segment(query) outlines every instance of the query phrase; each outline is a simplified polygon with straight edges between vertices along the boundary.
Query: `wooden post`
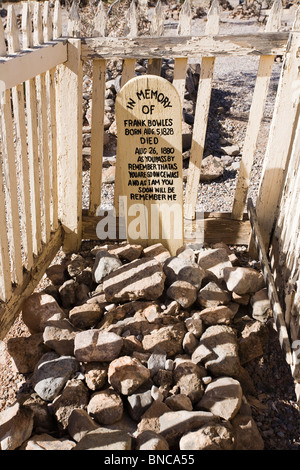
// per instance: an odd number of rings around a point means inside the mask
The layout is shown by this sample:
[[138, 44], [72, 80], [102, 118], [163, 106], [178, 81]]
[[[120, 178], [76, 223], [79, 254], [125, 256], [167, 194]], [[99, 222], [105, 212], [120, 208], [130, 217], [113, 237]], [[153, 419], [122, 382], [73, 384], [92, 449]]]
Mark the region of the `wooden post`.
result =
[[[130, 7], [126, 15], [126, 26], [125, 35], [130, 38], [136, 37], [138, 34], [137, 17], [137, 13], [135, 4], [134, 0], [130, 3]], [[121, 88], [132, 78], [135, 76], [135, 68], [136, 60], [131, 58], [123, 60], [123, 65], [121, 81]], [[114, 188], [114, 206], [117, 217], [119, 213], [119, 204], [120, 186], [120, 182], [116, 177]]]
[[[150, 27], [150, 35], [154, 37], [158, 37], [163, 35], [164, 29], [164, 16], [162, 6], [160, 0], [158, 1], [154, 10], [152, 19]], [[161, 74], [162, 59], [153, 59], [149, 58], [148, 61], [148, 75], [156, 75], [160, 76]]]
[[[11, 93], [9, 89], [1, 95], [1, 113], [2, 127], [1, 131], [2, 147], [2, 154], [3, 168], [7, 193], [7, 214], [10, 245], [10, 251], [12, 267], [13, 281], [17, 284], [21, 284], [23, 277], [23, 272], [21, 252], [21, 240], [19, 218], [18, 198], [17, 189], [17, 178], [15, 160], [14, 135], [11, 102]], [[9, 4], [8, 11], [8, 25], [15, 21], [14, 7]], [[14, 35], [9, 35], [9, 48], [16, 46], [18, 38]]]
[[[39, 172], [38, 144], [37, 121], [36, 79], [33, 78], [25, 83], [26, 104], [27, 116], [28, 147], [29, 173], [30, 184], [32, 225], [33, 247], [33, 254], [38, 255], [41, 250], [42, 245], [41, 242], [42, 238], [41, 233], [41, 208], [40, 195]], [[30, 6], [28, 2], [24, 2], [23, 6], [22, 17], [23, 49], [27, 49], [33, 46], [31, 17]]]
[[[52, 151], [52, 169], [53, 173], [52, 180], [52, 196], [53, 200], [52, 205], [52, 229], [55, 231], [58, 227], [58, 175], [57, 152], [57, 122], [56, 118], [57, 113], [56, 78], [58, 73], [56, 68], [50, 70], [49, 74], [50, 88], [50, 105], [51, 123]], [[62, 33], [62, 21], [60, 0], [55, 1], [53, 16], [53, 39], [57, 39], [61, 37]]]
[[2, 132], [1, 132], [4, 169], [5, 185], [7, 192], [7, 209], [8, 227], [10, 246], [11, 261], [13, 269], [13, 281], [18, 284], [22, 283], [23, 273], [21, 251], [21, 240], [19, 220], [19, 215], [17, 189], [17, 182], [13, 136], [13, 123], [11, 109], [11, 95], [10, 90], [6, 90], [6, 91], [1, 98], [1, 108]]
[[[199, 182], [200, 182], [201, 166], [204, 148], [209, 110], [215, 60], [215, 57], [202, 57], [200, 76], [197, 98], [194, 124], [188, 176], [186, 189], [185, 210], [185, 219], [194, 219], [196, 207]], [[219, 29], [219, 7], [218, 0], [214, 0], [208, 14], [208, 19], [206, 27], [206, 35], [212, 35], [217, 34]]]
[[[248, 124], [244, 144], [242, 155], [241, 164], [238, 177], [232, 213], [232, 218], [242, 220], [250, 181], [251, 171], [254, 159], [257, 141], [261, 123], [263, 116], [265, 104], [267, 97], [269, 86], [274, 60], [275, 56], [262, 56], [260, 58], [256, 82], [251, 105]], [[266, 32], [276, 31], [279, 29], [283, 10], [281, 0], [275, 0], [270, 13], [266, 27]]]
[[6, 56], [7, 52], [6, 50], [5, 37], [3, 24], [1, 19], [0, 24], [0, 57], [2, 57]]
[[[131, 1], [130, 7], [126, 15], [126, 22], [125, 35], [129, 38], [133, 38], [138, 36], [137, 11], [134, 0]], [[121, 81], [121, 88], [129, 80], [135, 76], [135, 66], [136, 60], [132, 58], [123, 61], [123, 65]]]
[[56, 39], [61, 37], [62, 33], [62, 22], [61, 9], [60, 0], [56, 0], [55, 3], [54, 7], [53, 20], [53, 38]]
[[[300, 82], [299, 69], [300, 71], [300, 57], [299, 53], [300, 43], [300, 33], [295, 32], [290, 34], [290, 38], [286, 55], [283, 66], [276, 99], [274, 112], [264, 162], [256, 206], [257, 217], [265, 249], [268, 251], [271, 235], [277, 215], [278, 206], [284, 182], [286, 171], [288, 167], [295, 131], [295, 123], [300, 96], [299, 92]], [[249, 251], [251, 256], [255, 256], [256, 251], [252, 239], [250, 242]]]
[[[20, 199], [20, 211], [22, 232], [23, 246], [25, 260], [24, 264], [27, 270], [31, 268], [33, 261], [32, 231], [31, 224], [30, 199], [29, 172], [27, 149], [27, 140], [25, 108], [24, 91], [23, 84], [20, 84], [12, 89], [12, 97], [14, 114], [14, 118], [16, 129], [16, 146], [17, 154], [20, 159], [20, 175], [19, 179]], [[11, 10], [9, 25], [8, 23], [8, 36], [9, 52], [13, 54], [20, 51], [19, 32], [16, 21], [16, 17], [13, 10]]]
[[[183, 108], [184, 101], [185, 87], [186, 81], [186, 77], [188, 65], [188, 58], [175, 58], [174, 68], [174, 72], [173, 85], [177, 90], [179, 94]], [[192, 17], [190, 4], [190, 0], [185, 0], [180, 12], [178, 29], [177, 31], [178, 35], [187, 36], [191, 36], [191, 21]]]
[[[50, 236], [50, 172], [49, 161], [48, 116], [47, 107], [46, 84], [46, 71], [40, 75], [36, 77], [37, 93], [38, 118], [39, 128], [39, 146], [40, 162], [41, 184], [42, 218], [42, 239], [44, 243], [48, 243]], [[37, 46], [44, 43], [43, 28], [43, 20], [41, 6], [39, 2], [35, 2], [34, 7], [34, 45]]]
[[71, 8], [69, 14], [68, 18], [67, 31], [69, 36], [72, 37], [80, 37], [80, 26], [81, 24], [80, 17], [78, 9], [79, 2], [77, 0], [73, 0]]
[[299, 31], [300, 29], [300, 5], [299, 5], [295, 15], [295, 17], [292, 29], [294, 31]]
[[[50, 204], [50, 227], [52, 231], [56, 231], [58, 227], [58, 206], [57, 183], [57, 139], [56, 116], [56, 91], [55, 78], [56, 68], [51, 68], [46, 74], [46, 81], [48, 100], [48, 109], [49, 117], [48, 121], [49, 129], [49, 170], [50, 186], [49, 190], [51, 199]], [[48, 42], [53, 40], [53, 36], [55, 29], [52, 16], [50, 15], [49, 1], [47, 0], [44, 4], [43, 22], [44, 26], [43, 33], [44, 31], [44, 42]]]
[[174, 256], [179, 247], [183, 245], [182, 168], [182, 151], [181, 110], [180, 98], [175, 88], [166, 80], [160, 77], [147, 75], [136, 77], [128, 82], [120, 91], [116, 100], [116, 114], [118, 138], [118, 158], [116, 170], [116, 180], [120, 181], [120, 194], [123, 198], [125, 223], [127, 228], [127, 238], [129, 242], [139, 243], [145, 246], [161, 242]]
[[93, 30], [93, 37], [105, 37], [106, 35], [106, 27], [107, 17], [104, 6], [102, 0], [100, 0], [100, 1], [97, 8], [96, 15], [94, 19]]
[[[2, 223], [0, 225], [0, 268], [1, 272], [0, 281], [0, 297], [2, 301], [6, 302], [11, 295], [12, 289], [11, 279], [10, 258], [9, 254], [8, 233], [6, 223], [3, 222], [6, 220], [5, 196], [4, 183], [2, 173], [0, 176], [0, 215]], [[0, 53], [1, 57], [6, 56], [6, 48], [4, 34], [3, 24], [0, 18]]]
[[[106, 60], [99, 59], [93, 60], [92, 73], [93, 78], [92, 101], [92, 114], [91, 137], [91, 151], [90, 174], [90, 191], [89, 214], [94, 216], [101, 203], [102, 166], [103, 154], [103, 145], [105, 102]], [[106, 28], [106, 14], [102, 3], [100, 1], [94, 23], [94, 31], [92, 35], [97, 36], [101, 35], [105, 36]]]
[[[58, 67], [57, 105], [58, 103], [57, 116], [58, 160], [58, 185], [59, 217], [65, 232], [63, 247], [64, 251], [77, 251], [81, 242], [82, 220], [82, 82], [81, 39], [68, 38], [68, 61], [64, 64]], [[74, 29], [74, 17], [76, 17], [73, 9], [71, 25]], [[74, 31], [74, 35], [78, 36], [78, 31]]]

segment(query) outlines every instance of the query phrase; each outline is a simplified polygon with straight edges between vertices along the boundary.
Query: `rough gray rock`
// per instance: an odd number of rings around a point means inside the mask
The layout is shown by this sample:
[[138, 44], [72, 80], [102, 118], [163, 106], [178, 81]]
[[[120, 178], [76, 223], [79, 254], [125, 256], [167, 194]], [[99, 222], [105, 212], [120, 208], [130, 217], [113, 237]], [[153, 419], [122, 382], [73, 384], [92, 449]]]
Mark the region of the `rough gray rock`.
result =
[[192, 316], [187, 318], [185, 321], [185, 325], [188, 331], [189, 332], [193, 333], [193, 334], [196, 338], [200, 338], [203, 332], [204, 326], [203, 327], [203, 322], [201, 318], [201, 311], [195, 311], [197, 312], [192, 312]]
[[142, 416], [140, 421], [137, 427], [137, 432], [140, 433], [146, 430], [154, 431], [160, 435], [160, 417], [164, 414], [171, 411], [169, 407], [164, 403], [160, 401], [154, 401], [151, 405], [145, 412]]
[[98, 428], [99, 426], [89, 415], [85, 409], [74, 408], [70, 414], [68, 420], [68, 432], [74, 441], [79, 442], [83, 436], [89, 432]]
[[218, 178], [223, 175], [224, 171], [224, 167], [223, 163], [220, 158], [214, 157], [213, 155], [209, 155], [202, 160], [201, 169], [201, 175], [200, 177], [201, 181], [212, 181]]
[[98, 391], [93, 394], [88, 404], [87, 408], [88, 414], [96, 420], [98, 424], [107, 425], [113, 424], [121, 419], [123, 415], [123, 403], [120, 394], [115, 391], [111, 389], [106, 389], [104, 390]]
[[190, 355], [193, 353], [197, 346], [198, 346], [199, 342], [197, 338], [193, 333], [189, 331], [189, 332], [186, 333], [183, 340], [182, 346], [185, 352]]
[[238, 345], [236, 333], [230, 326], [222, 325], [214, 325], [207, 328], [200, 338], [199, 346], [196, 349], [192, 355], [193, 362], [197, 363], [202, 362], [208, 370], [208, 371], [215, 376], [224, 376], [237, 375], [240, 370], [240, 362], [238, 352]]
[[161, 415], [159, 419], [159, 433], [167, 440], [168, 444], [172, 447], [177, 444], [181, 436], [187, 432], [189, 432], [199, 428], [204, 424], [217, 422], [218, 418], [209, 412], [201, 411], [192, 411], [180, 410], [182, 411], [171, 412], [167, 412]]
[[165, 276], [162, 269], [161, 263], [153, 258], [143, 258], [131, 262], [119, 268], [108, 276], [103, 282], [103, 286], [106, 299], [111, 302], [125, 302], [131, 300], [145, 299], [148, 300], [155, 300], [160, 297], [163, 292], [164, 286]]
[[237, 414], [231, 421], [235, 438], [235, 443], [234, 450], [264, 450], [264, 442], [256, 424], [252, 417], [245, 415]]
[[69, 319], [72, 324], [77, 328], [84, 329], [88, 329], [94, 327], [102, 319], [104, 309], [97, 303], [84, 303], [84, 304], [77, 306], [70, 310], [69, 315]]
[[165, 261], [163, 269], [166, 276], [166, 284], [170, 285], [179, 280], [184, 280], [189, 282], [193, 284], [198, 289], [200, 288], [202, 281], [204, 277], [204, 272], [199, 266], [199, 265], [192, 260], [186, 256], [179, 256], [171, 257]]
[[59, 314], [61, 318], [65, 318], [67, 316], [65, 314], [54, 298], [50, 295], [43, 293], [35, 293], [28, 297], [25, 301], [22, 308], [22, 318], [25, 324], [28, 328], [31, 334], [43, 332], [46, 323], [54, 314]]
[[158, 261], [162, 263], [167, 260], [171, 256], [169, 251], [160, 243], [159, 243], [152, 245], [143, 249], [142, 256], [147, 258], [149, 257], [154, 258]]
[[207, 276], [212, 278], [214, 280], [223, 280], [223, 269], [232, 267], [232, 263], [230, 262], [228, 253], [225, 248], [208, 248], [200, 251], [198, 255], [198, 263], [201, 268], [205, 271]]
[[180, 280], [177, 280], [171, 284], [167, 291], [167, 295], [178, 303], [184, 308], [188, 308], [192, 306], [195, 302], [197, 298], [197, 290], [195, 286], [189, 282]]
[[106, 382], [108, 370], [108, 363], [98, 362], [89, 362], [91, 363], [86, 363], [84, 369], [85, 369], [84, 373], [85, 381], [89, 389], [94, 391], [102, 388]]
[[205, 450], [234, 450], [234, 434], [232, 429], [230, 425], [226, 424], [218, 424], [208, 425], [210, 424], [202, 426], [199, 430], [191, 432], [186, 433], [180, 440], [179, 446], [180, 450], [190, 450], [194, 451]]
[[209, 307], [213, 307], [221, 305], [226, 305], [231, 301], [231, 297], [230, 293], [221, 288], [217, 283], [211, 281], [204, 287], [198, 292], [197, 299], [200, 305], [205, 308]]
[[57, 425], [55, 417], [50, 413], [49, 402], [45, 402], [36, 392], [29, 394], [22, 395], [24, 394], [20, 394], [20, 398], [18, 401], [23, 407], [32, 411], [33, 415], [34, 424], [33, 425], [33, 431], [38, 434], [45, 433], [50, 434], [55, 432]]
[[270, 302], [267, 291], [267, 288], [263, 288], [255, 293], [250, 299], [250, 303], [252, 307], [252, 317], [257, 320], [261, 322], [266, 322], [268, 318], [272, 316], [272, 311]]
[[74, 379], [70, 379], [66, 384], [60, 395], [54, 399], [52, 403], [49, 406], [58, 423], [61, 430], [67, 430], [69, 417], [74, 409], [81, 409], [86, 408], [89, 402], [89, 393], [88, 389], [82, 381]]
[[187, 395], [183, 394], [179, 394], [170, 396], [165, 399], [165, 402], [168, 407], [173, 411], [177, 411], [181, 410], [192, 411], [193, 409], [193, 405], [190, 399]]
[[106, 250], [101, 250], [97, 253], [93, 269], [93, 277], [96, 283], [100, 283], [110, 274], [121, 266], [122, 266], [122, 262], [116, 255], [111, 253]]
[[107, 249], [109, 253], [119, 257], [121, 259], [123, 259], [127, 261], [133, 261], [137, 259], [141, 256], [143, 249], [142, 245], [136, 244], [131, 244], [126, 243], [115, 246], [116, 245], [108, 245]]
[[87, 267], [87, 263], [86, 259], [81, 256], [80, 254], [74, 253], [71, 255], [71, 259], [70, 261], [67, 265], [67, 269], [68, 273], [71, 278], [75, 278], [82, 273], [83, 270]]
[[131, 358], [130, 356], [123, 356], [116, 359], [110, 363], [108, 370], [108, 380], [114, 389], [119, 391], [122, 395], [129, 395], [133, 393], [141, 386], [150, 378], [150, 370], [141, 364], [140, 361], [135, 358]]
[[223, 324], [229, 325], [231, 321], [235, 315], [234, 311], [228, 306], [224, 305], [220, 305], [212, 307], [208, 307], [202, 310], [199, 315], [204, 324], [208, 325], [212, 325]]
[[74, 353], [77, 360], [84, 362], [108, 362], [113, 360], [118, 356], [123, 344], [123, 339], [118, 335], [114, 333], [96, 329], [94, 330], [88, 330], [77, 333], [74, 344]]
[[41, 450], [52, 451], [50, 450], [58, 451], [62, 451], [71, 450], [75, 447], [76, 443], [74, 441], [64, 438], [58, 439], [48, 434], [44, 433], [45, 434], [40, 434], [34, 435], [25, 443], [21, 446], [20, 450], [25, 450], [30, 451], [37, 450]]
[[77, 331], [67, 318], [59, 320], [51, 319], [47, 321], [44, 331], [43, 336], [44, 344], [57, 353], [57, 354], [65, 356], [72, 356], [74, 353], [74, 341]]
[[66, 281], [65, 281], [63, 285], [59, 288], [59, 293], [63, 308], [68, 309], [72, 308], [76, 304], [77, 298], [76, 294], [78, 287], [78, 282], [74, 279], [70, 279]]
[[160, 370], [165, 368], [166, 357], [166, 353], [162, 352], [158, 349], [153, 351], [147, 362], [147, 366], [150, 371], [151, 377], [152, 377]]
[[23, 407], [18, 403], [15, 403], [13, 406], [9, 407], [0, 413], [0, 450], [13, 450], [19, 447], [25, 441], [29, 438], [32, 432], [33, 426], [33, 412], [30, 410]]
[[152, 394], [151, 393], [151, 388], [144, 391], [139, 391], [140, 389], [136, 392], [126, 398], [128, 403], [127, 408], [131, 418], [138, 422], [146, 411], [151, 405], [153, 402]]
[[136, 450], [145, 450], [149, 451], [160, 450], [169, 450], [169, 446], [167, 442], [163, 437], [156, 433], [152, 431], [148, 430], [149, 431], [144, 431], [140, 433], [137, 437], [136, 444]]
[[117, 451], [124, 450], [124, 451], [132, 449], [132, 439], [129, 434], [123, 431], [116, 430], [112, 430], [102, 427], [100, 427], [95, 430], [93, 430], [85, 434], [82, 438], [76, 445], [72, 450], [88, 450]]
[[49, 278], [54, 285], [60, 285], [64, 283], [67, 279], [66, 272], [66, 268], [64, 264], [55, 264], [46, 269], [46, 274], [48, 278]]
[[44, 344], [43, 337], [42, 333], [31, 334], [29, 337], [21, 337], [9, 338], [7, 342], [7, 348], [8, 352], [12, 358], [16, 367], [20, 373], [25, 374], [33, 372], [36, 365], [39, 360], [48, 350], [47, 346]]
[[230, 377], [221, 377], [214, 380], [206, 386], [204, 395], [197, 405], [198, 409], [204, 409], [212, 412], [216, 416], [229, 421], [238, 413], [242, 403], [242, 387], [238, 381]]
[[224, 270], [224, 279], [227, 285], [227, 289], [234, 292], [239, 295], [250, 293], [254, 293], [262, 289], [265, 285], [263, 275], [259, 272], [252, 268], [244, 267], [226, 267]]
[[186, 395], [190, 399], [193, 404], [199, 401], [203, 395], [204, 391], [204, 387], [201, 379], [205, 373], [202, 367], [195, 364], [190, 361], [183, 361], [177, 365], [173, 373], [173, 379], [181, 394]]
[[181, 352], [182, 348], [182, 343], [186, 330], [183, 324], [179, 322], [173, 325], [170, 325], [153, 330], [151, 334], [144, 336], [142, 343], [143, 347], [146, 352], [152, 352], [158, 348], [169, 356], [173, 356]]
[[263, 355], [263, 349], [267, 342], [268, 338], [268, 329], [264, 324], [259, 321], [255, 321], [248, 324], [244, 327], [238, 340], [240, 361], [242, 365], [249, 362], [255, 358]]
[[72, 356], [60, 356], [54, 352], [50, 352], [45, 354], [44, 354], [36, 366], [31, 379], [33, 387], [37, 394], [45, 401], [52, 401], [61, 391], [67, 382], [79, 368], [79, 362]]

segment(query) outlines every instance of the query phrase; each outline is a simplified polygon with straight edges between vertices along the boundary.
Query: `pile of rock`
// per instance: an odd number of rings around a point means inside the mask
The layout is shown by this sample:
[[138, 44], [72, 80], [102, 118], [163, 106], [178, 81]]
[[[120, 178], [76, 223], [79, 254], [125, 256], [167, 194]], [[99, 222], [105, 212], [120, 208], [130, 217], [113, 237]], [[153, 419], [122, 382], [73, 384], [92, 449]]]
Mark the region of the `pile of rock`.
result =
[[28, 375], [27, 390], [18, 392], [15, 403], [0, 414], [0, 449], [64, 449], [141, 450], [262, 449], [264, 444], [247, 403], [247, 395], [255, 395], [255, 388], [244, 365], [261, 355], [268, 338], [265, 320], [270, 314], [270, 305], [266, 295], [262, 274], [256, 269], [239, 265], [237, 256], [224, 243], [196, 251], [184, 246], [173, 257], [160, 243], [144, 249], [140, 245], [122, 244], [96, 247], [87, 253], [73, 254], [65, 264], [51, 266], [46, 272], [52, 283], [46, 290], [29, 296], [23, 307], [22, 316], [31, 336], [8, 339], [8, 350], [19, 372]]

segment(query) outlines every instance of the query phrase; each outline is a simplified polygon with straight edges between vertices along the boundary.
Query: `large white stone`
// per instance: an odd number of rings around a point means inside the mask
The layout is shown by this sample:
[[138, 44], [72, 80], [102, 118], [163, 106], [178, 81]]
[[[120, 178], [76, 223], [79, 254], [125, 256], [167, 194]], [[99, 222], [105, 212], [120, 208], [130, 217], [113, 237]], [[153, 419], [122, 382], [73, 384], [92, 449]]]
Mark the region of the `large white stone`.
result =
[[230, 420], [236, 415], [240, 408], [242, 403], [242, 396], [243, 394], [241, 385], [238, 381], [230, 377], [221, 377], [214, 380], [207, 385], [204, 395], [197, 405], [198, 409], [204, 409], [209, 411], [223, 419]]

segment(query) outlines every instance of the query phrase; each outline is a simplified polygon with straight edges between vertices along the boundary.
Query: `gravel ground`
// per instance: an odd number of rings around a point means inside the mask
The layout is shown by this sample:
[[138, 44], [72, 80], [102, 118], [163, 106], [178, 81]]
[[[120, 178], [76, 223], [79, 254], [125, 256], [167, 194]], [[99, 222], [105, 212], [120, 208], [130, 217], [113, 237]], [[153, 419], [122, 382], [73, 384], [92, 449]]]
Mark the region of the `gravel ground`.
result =
[[[300, 450], [300, 431], [299, 408], [290, 371], [281, 351], [277, 335], [270, 320], [270, 340], [262, 357], [252, 361], [246, 367], [255, 383], [257, 394], [250, 402], [254, 418], [260, 430], [265, 443], [265, 450]], [[206, 146], [215, 153], [221, 136], [233, 144], [238, 144], [242, 148], [259, 59], [247, 57], [238, 59], [230, 58], [218, 58], [216, 62]], [[200, 183], [199, 188], [197, 209], [207, 211], [230, 211], [232, 207], [237, 174], [238, 163], [241, 155], [235, 157], [225, 169], [223, 176], [211, 183]], [[14, 402], [18, 389], [26, 384], [27, 377], [18, 373], [6, 350], [7, 339], [16, 336], [28, 336], [29, 332], [19, 316], [4, 341], [0, 343], [0, 412]], [[274, 65], [268, 100], [259, 137], [251, 181], [250, 195], [255, 201], [261, 171], [263, 156], [265, 151], [268, 133], [273, 111], [276, 90], [282, 64], [279, 62]], [[253, 20], [232, 19], [229, 12], [222, 12], [221, 33], [230, 33], [248, 30], [252, 32], [264, 28]], [[102, 208], [111, 207], [113, 202], [113, 185], [107, 184], [102, 187]], [[89, 170], [83, 171], [83, 207], [88, 208]], [[202, 34], [206, 22], [197, 20], [194, 24], [194, 34]], [[42, 290], [49, 284], [45, 276], [36, 290]], [[286, 28], [291, 25], [292, 11], [285, 18]], [[59, 252], [52, 264], [59, 263], [65, 254]], [[224, 113], [216, 114], [216, 109], [220, 107], [224, 108]], [[242, 250], [240, 254], [246, 259], [246, 254]]]

